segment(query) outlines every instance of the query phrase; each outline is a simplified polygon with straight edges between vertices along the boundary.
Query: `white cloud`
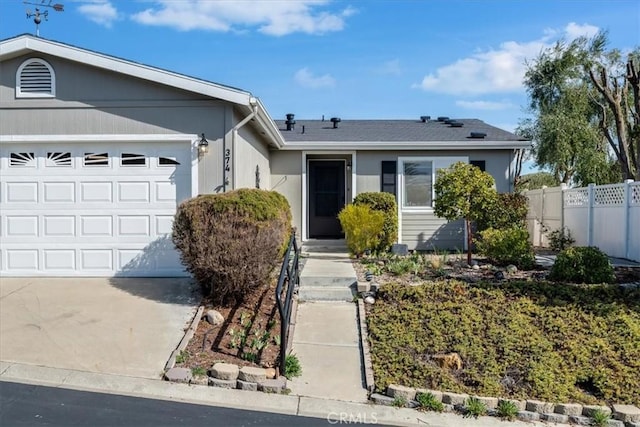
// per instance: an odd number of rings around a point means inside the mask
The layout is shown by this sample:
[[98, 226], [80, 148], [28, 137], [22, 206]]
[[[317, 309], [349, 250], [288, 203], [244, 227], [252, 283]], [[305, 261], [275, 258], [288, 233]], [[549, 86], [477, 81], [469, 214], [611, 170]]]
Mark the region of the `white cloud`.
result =
[[587, 24], [580, 25], [572, 22], [565, 27], [565, 31], [566, 37], [570, 40], [583, 36], [590, 38], [594, 36], [599, 32], [599, 28], [595, 26]]
[[479, 110], [490, 111], [510, 109], [516, 106], [508, 101], [495, 102], [493, 101], [484, 101], [480, 100], [476, 101], [469, 101], [459, 100], [454, 103], [458, 106], [462, 108], [474, 110]]
[[109, 0], [97, 0], [83, 4], [78, 7], [78, 11], [90, 20], [106, 27], [110, 28], [115, 20], [117, 20], [119, 15], [117, 10]]
[[345, 25], [345, 19], [355, 13], [355, 9], [348, 7], [340, 11], [319, 10], [318, 8], [328, 4], [328, 0], [266, 0], [223, 1], [189, 0], [174, 1], [170, 0], [159, 0], [156, 7], [149, 8], [132, 16], [135, 21], [147, 25], [172, 27], [182, 31], [199, 30], [222, 31], [240, 31], [248, 27], [257, 27], [258, 31], [268, 35], [281, 36], [297, 32], [312, 34], [319, 34], [342, 30]]
[[526, 70], [525, 61], [533, 59], [544, 49], [551, 46], [554, 38], [560, 35], [570, 39], [583, 35], [592, 35], [597, 32], [598, 28], [587, 24], [581, 25], [570, 23], [561, 31], [550, 29], [545, 29], [540, 39], [527, 42], [508, 41], [503, 43], [496, 49], [478, 52], [451, 64], [440, 67], [434, 72], [427, 74], [420, 83], [414, 84], [413, 87], [428, 91], [458, 95], [479, 95], [491, 93], [502, 93], [523, 92], [522, 81]]
[[330, 74], [326, 74], [319, 76], [315, 76], [309, 69], [305, 67], [297, 71], [294, 76], [294, 79], [300, 86], [314, 89], [326, 87], [331, 87], [335, 86], [335, 80]]
[[399, 59], [394, 59], [384, 63], [376, 70], [379, 74], [386, 75], [392, 75], [397, 76], [401, 74], [402, 72]]

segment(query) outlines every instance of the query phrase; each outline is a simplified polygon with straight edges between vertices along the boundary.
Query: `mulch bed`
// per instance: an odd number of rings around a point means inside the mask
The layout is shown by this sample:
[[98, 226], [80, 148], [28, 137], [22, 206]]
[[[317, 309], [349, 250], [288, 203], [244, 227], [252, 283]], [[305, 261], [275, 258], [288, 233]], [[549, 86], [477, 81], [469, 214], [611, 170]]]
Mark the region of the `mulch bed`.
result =
[[[216, 362], [232, 363], [241, 366], [251, 366], [268, 368], [276, 366], [279, 354], [279, 347], [274, 340], [280, 333], [280, 320], [275, 299], [275, 282], [261, 287], [251, 294], [246, 296], [244, 301], [231, 307], [226, 307], [214, 304], [207, 298], [203, 298], [204, 313], [213, 308], [221, 313], [225, 320], [222, 325], [215, 327], [208, 323], [204, 315], [198, 325], [197, 330], [183, 353], [184, 361], [175, 365], [179, 367], [210, 369]], [[255, 331], [268, 332], [271, 337], [266, 347], [256, 352], [250, 347]], [[247, 343], [243, 349], [233, 348], [232, 343], [232, 331], [248, 330]], [[257, 360], [254, 362], [243, 359], [243, 351], [257, 353]], [[247, 327], [250, 321], [251, 326]]]

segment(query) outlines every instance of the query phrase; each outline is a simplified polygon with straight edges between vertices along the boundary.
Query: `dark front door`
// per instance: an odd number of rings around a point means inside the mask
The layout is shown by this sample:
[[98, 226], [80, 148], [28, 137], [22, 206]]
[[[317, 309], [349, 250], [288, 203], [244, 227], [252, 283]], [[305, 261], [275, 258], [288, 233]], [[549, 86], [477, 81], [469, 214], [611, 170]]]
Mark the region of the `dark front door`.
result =
[[345, 161], [339, 161], [309, 160], [309, 238], [342, 238], [343, 234], [337, 216], [345, 205]]

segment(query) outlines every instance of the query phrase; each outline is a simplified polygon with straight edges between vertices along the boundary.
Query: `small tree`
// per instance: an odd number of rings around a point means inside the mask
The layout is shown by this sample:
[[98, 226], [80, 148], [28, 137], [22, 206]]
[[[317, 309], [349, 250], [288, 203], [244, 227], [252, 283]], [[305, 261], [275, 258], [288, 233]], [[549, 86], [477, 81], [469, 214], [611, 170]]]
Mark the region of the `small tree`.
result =
[[472, 165], [461, 162], [457, 162], [449, 168], [439, 171], [435, 183], [435, 202], [434, 211], [437, 216], [451, 221], [464, 218], [467, 231], [467, 262], [471, 264], [471, 247], [472, 243], [471, 222], [481, 218], [483, 212], [491, 206], [497, 194], [493, 187], [495, 182], [492, 176]]

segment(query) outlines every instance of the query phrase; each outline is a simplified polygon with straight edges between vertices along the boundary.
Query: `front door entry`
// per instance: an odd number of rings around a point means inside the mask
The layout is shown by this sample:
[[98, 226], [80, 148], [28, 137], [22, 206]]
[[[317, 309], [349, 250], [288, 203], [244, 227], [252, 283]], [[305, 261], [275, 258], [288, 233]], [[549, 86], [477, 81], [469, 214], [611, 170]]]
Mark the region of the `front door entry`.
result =
[[345, 205], [345, 160], [309, 160], [309, 238], [340, 238], [344, 237], [337, 215]]

